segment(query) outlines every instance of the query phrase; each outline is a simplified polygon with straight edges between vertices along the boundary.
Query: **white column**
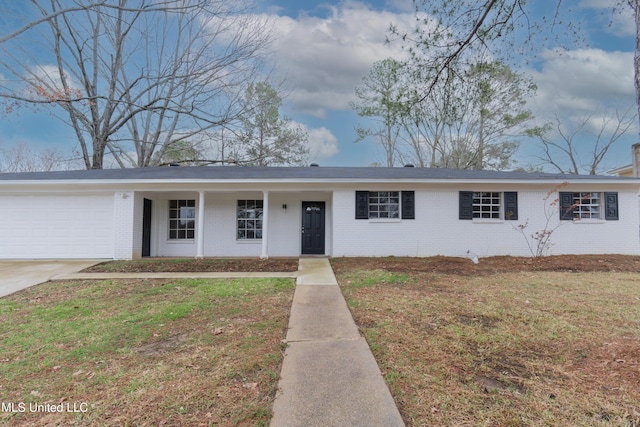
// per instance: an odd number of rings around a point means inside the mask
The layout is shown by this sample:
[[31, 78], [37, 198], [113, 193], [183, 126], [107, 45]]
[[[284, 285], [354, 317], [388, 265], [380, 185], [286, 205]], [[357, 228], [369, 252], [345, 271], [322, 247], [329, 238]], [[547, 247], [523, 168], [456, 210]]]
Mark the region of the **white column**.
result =
[[269, 205], [269, 191], [263, 191], [263, 206], [262, 229], [262, 239], [261, 243], [262, 245], [261, 258], [268, 258], [268, 227]]
[[205, 191], [199, 191], [198, 211], [197, 220], [197, 239], [196, 254], [196, 258], [204, 258], [204, 227], [205, 205]]

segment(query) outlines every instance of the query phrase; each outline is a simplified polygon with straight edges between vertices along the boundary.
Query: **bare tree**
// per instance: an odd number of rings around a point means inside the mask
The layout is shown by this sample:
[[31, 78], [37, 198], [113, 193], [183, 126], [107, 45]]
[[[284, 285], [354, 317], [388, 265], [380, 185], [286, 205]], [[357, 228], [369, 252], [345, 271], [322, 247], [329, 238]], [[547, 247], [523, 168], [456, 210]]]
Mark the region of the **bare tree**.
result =
[[4, 55], [0, 62], [4, 74], [12, 75], [20, 84], [6, 84], [0, 88], [0, 94], [9, 108], [24, 104], [49, 109], [74, 129], [86, 168], [103, 168], [106, 154], [112, 154], [120, 167], [157, 165], [173, 144], [233, 120], [240, 111], [239, 98], [261, 65], [262, 55], [270, 42], [267, 22], [253, 19], [245, 2], [217, 0], [104, 0], [85, 6], [73, 0], [31, 1], [39, 16], [33, 18], [34, 26], [26, 25], [0, 46]]
[[41, 149], [34, 149], [24, 142], [19, 142], [7, 147], [0, 147], [0, 172], [6, 172], [10, 173], [21, 172], [28, 172], [47, 171], [68, 169], [72, 167], [74, 161], [67, 159], [59, 149], [50, 147]]
[[606, 114], [599, 118], [593, 113], [586, 116], [573, 126], [569, 125], [556, 114], [554, 125], [549, 125], [544, 133], [538, 136], [544, 154], [538, 158], [545, 164], [551, 166], [561, 173], [597, 175], [601, 171], [603, 161], [612, 146], [623, 137], [629, 134], [632, 130], [637, 119], [631, 108], [623, 113], [616, 110], [614, 114]]

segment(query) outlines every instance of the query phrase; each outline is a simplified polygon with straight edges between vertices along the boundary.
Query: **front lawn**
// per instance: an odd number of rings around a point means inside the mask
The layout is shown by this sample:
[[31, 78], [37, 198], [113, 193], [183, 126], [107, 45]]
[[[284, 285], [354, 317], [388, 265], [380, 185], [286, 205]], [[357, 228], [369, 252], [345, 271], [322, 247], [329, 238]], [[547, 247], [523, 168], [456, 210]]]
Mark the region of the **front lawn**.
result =
[[92, 425], [111, 426], [134, 425], [194, 425], [247, 426], [268, 425], [282, 360], [283, 344], [294, 287], [293, 281], [285, 279], [239, 279], [235, 280], [120, 280], [52, 282], [0, 299], [0, 424], [17, 425]]
[[609, 257], [581, 258], [591, 267], [589, 272], [542, 271], [554, 263], [564, 263], [568, 258], [535, 261], [511, 259], [501, 263], [482, 259], [478, 265], [463, 259], [333, 259], [332, 264], [355, 320], [370, 345], [407, 426], [605, 426], [636, 427], [640, 425], [640, 273], [615, 271], [637, 269], [637, 257], [620, 257], [618, 265]]

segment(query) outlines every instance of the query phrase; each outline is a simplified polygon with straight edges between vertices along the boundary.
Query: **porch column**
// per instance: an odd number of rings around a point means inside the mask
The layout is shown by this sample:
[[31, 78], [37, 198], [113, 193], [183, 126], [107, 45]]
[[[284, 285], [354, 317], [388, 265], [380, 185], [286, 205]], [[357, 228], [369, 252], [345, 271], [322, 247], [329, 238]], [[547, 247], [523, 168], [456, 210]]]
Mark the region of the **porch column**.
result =
[[197, 220], [197, 239], [196, 254], [196, 258], [204, 258], [204, 227], [205, 205], [205, 191], [199, 191], [198, 211]]
[[268, 258], [268, 226], [269, 204], [269, 191], [263, 191], [263, 206], [262, 229], [262, 236], [261, 245], [262, 243], [261, 258]]

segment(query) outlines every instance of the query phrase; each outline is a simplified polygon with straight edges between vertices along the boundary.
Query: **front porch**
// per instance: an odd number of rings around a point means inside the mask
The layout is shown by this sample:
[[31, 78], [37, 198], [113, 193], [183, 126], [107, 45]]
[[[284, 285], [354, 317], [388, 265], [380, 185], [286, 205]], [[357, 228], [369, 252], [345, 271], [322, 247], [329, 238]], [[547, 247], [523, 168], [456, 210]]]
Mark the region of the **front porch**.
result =
[[[147, 257], [254, 257], [267, 258], [271, 256], [286, 257], [296, 257], [307, 254], [330, 255], [332, 244], [331, 232], [333, 193], [328, 191], [255, 191], [251, 190], [229, 191], [153, 191], [137, 192], [126, 198], [115, 198], [122, 201], [128, 199], [133, 204], [131, 221], [133, 225], [130, 258]], [[120, 255], [115, 258], [128, 258]]]

